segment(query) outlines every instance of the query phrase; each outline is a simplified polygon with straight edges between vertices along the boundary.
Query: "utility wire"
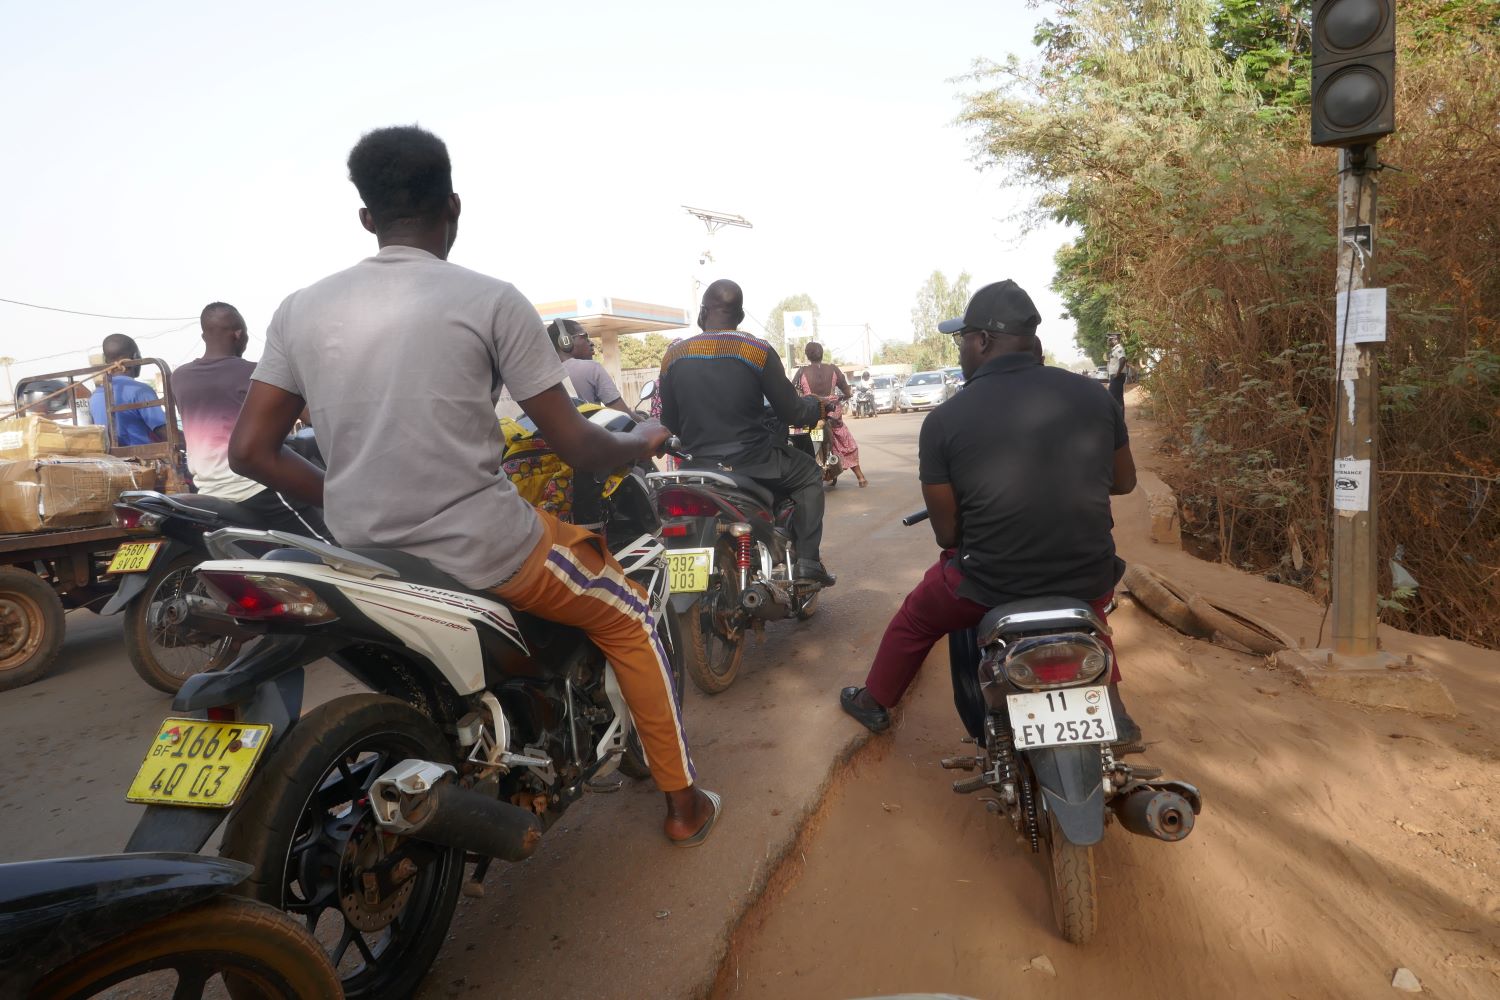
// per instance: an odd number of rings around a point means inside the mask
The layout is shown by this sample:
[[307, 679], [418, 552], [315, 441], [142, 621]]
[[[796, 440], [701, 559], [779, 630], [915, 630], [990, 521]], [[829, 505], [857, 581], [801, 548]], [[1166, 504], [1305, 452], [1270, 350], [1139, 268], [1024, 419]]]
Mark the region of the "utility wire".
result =
[[[72, 356], [90, 351], [87, 346], [43, 356], [12, 361], [12, 366], [17, 366]], [[198, 317], [193, 317], [183, 324], [175, 327], [146, 334], [133, 335], [132, 339], [139, 341], [150, 340], [188, 329], [199, 322]]]
[[161, 322], [192, 321], [197, 321], [200, 317], [150, 317], [103, 314], [37, 304], [4, 298], [0, 298], [1, 303], [42, 310], [95, 318], [131, 321]]

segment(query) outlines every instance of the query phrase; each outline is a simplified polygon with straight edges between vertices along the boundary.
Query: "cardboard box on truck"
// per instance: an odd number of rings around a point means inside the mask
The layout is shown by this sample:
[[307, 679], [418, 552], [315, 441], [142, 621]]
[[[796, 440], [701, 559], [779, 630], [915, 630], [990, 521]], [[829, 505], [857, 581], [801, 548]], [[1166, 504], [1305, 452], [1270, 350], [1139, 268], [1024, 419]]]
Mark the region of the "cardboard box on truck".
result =
[[106, 431], [103, 426], [75, 426], [59, 423], [34, 414], [0, 420], [0, 461], [24, 461], [52, 455], [104, 455], [107, 451]]
[[0, 461], [0, 533], [17, 533], [51, 529], [97, 526], [110, 523], [112, 505], [123, 490], [156, 489], [158, 477], [154, 467], [107, 456], [91, 457], [50, 456], [19, 461]]

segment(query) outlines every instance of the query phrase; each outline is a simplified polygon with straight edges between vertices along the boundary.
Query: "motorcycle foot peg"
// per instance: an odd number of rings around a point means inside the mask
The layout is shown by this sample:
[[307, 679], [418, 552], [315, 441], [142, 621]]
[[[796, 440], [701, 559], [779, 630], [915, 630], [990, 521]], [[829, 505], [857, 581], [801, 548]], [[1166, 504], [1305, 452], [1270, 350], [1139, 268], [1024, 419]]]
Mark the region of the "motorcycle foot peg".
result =
[[954, 792], [960, 794], [969, 794], [983, 790], [989, 786], [989, 780], [985, 774], [955, 781], [952, 787]]
[[977, 758], [960, 756], [955, 757], [949, 757], [941, 759], [941, 767], [945, 769], [970, 770], [974, 770], [978, 765]]

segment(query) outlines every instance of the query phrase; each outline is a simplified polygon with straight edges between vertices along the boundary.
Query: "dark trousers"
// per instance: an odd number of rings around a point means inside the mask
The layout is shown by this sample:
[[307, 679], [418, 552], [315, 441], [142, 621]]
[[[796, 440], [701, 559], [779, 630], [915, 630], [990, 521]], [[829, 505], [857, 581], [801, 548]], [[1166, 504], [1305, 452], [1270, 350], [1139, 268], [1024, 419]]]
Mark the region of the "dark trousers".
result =
[[1119, 405], [1123, 408], [1123, 398], [1126, 381], [1126, 375], [1123, 373], [1116, 375], [1110, 377], [1108, 387], [1110, 393]]
[[317, 507], [285, 496], [272, 489], [266, 489], [239, 503], [245, 508], [254, 513], [266, 530], [278, 530], [305, 537], [310, 537], [332, 543], [333, 536], [325, 524], [321, 510]]
[[[933, 645], [948, 634], [977, 626], [991, 608], [958, 595], [957, 590], [961, 577], [951, 552], [944, 552], [909, 594], [887, 627], [864, 685], [876, 702], [889, 709], [897, 704], [915, 678]], [[1105, 619], [1105, 608], [1113, 597], [1112, 593], [1088, 602], [1101, 619]], [[1112, 669], [1110, 683], [1119, 682], [1118, 662]], [[1106, 635], [1100, 638], [1113, 651], [1112, 639]]]
[[825, 502], [821, 470], [813, 459], [786, 443], [772, 444], [769, 456], [753, 464], [735, 466], [735, 471], [756, 481], [769, 490], [779, 499], [790, 498], [797, 506], [788, 525], [796, 545], [798, 559], [819, 560]]

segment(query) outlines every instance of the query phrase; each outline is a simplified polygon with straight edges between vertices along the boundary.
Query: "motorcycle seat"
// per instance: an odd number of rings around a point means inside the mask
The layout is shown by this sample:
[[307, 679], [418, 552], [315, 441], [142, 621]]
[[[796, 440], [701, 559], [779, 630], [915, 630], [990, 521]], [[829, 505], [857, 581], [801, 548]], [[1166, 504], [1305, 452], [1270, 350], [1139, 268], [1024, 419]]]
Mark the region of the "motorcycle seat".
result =
[[[772, 492], [758, 481], [736, 471], [717, 467], [710, 468], [705, 466], [703, 471], [711, 471], [731, 479], [741, 491], [747, 494], [769, 509], [775, 505], [776, 501]], [[692, 467], [685, 467], [680, 471], [687, 472], [692, 471]]]
[[237, 527], [254, 528], [264, 527], [263, 520], [252, 511], [239, 503], [201, 493], [171, 494], [170, 499], [178, 504], [204, 511], [217, 517], [229, 525]]
[[1025, 633], [1057, 630], [1086, 628], [1108, 634], [1108, 628], [1087, 602], [1072, 598], [1048, 596], [1009, 602], [995, 607], [984, 616], [977, 630], [981, 645], [986, 645], [1003, 636]]

